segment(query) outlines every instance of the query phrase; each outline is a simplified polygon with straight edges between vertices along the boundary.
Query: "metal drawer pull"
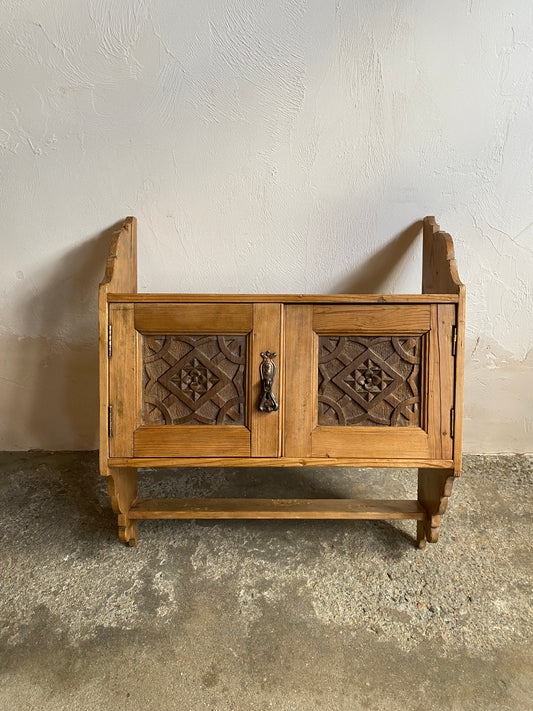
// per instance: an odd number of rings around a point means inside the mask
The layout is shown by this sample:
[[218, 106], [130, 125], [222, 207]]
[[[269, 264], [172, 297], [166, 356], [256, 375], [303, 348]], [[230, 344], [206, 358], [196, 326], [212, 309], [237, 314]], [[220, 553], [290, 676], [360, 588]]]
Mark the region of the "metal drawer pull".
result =
[[273, 361], [277, 354], [267, 350], [260, 354], [263, 360], [259, 367], [262, 384], [262, 395], [258, 407], [261, 412], [270, 412], [277, 411], [279, 406], [272, 392], [276, 370], [276, 367]]

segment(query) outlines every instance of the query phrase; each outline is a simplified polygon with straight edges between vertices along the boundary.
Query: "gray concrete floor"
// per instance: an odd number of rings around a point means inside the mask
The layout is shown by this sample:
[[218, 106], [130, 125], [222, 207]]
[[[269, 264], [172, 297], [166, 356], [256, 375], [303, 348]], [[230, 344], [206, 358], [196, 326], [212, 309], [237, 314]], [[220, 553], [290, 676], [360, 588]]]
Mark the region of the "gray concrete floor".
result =
[[[119, 542], [104, 482], [98, 475], [96, 453], [18, 453], [0, 455], [0, 482], [3, 513], [0, 523], [1, 557], [0, 710], [131, 709], [326, 711], [366, 709], [467, 710], [533, 709], [531, 577], [532, 568], [531, 493], [532, 457], [468, 457], [442, 523], [440, 542], [421, 551], [414, 547], [414, 523], [298, 521], [139, 522], [139, 547], [130, 549]], [[416, 496], [415, 472], [392, 470], [202, 470], [141, 472], [142, 495], [231, 496], [247, 491], [251, 496]]]

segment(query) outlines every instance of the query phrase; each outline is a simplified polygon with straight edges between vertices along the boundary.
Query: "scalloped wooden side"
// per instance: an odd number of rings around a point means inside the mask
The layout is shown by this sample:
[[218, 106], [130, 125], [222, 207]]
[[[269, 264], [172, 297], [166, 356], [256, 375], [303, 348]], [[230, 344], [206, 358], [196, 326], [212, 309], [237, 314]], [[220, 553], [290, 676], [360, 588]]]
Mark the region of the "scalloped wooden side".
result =
[[121, 228], [113, 237], [111, 242], [103, 279], [99, 287], [99, 384], [100, 406], [99, 455], [100, 474], [107, 477], [108, 488], [114, 512], [118, 515], [119, 539], [132, 546], [137, 545], [137, 522], [128, 518], [129, 509], [137, 497], [137, 470], [133, 468], [111, 470], [108, 465], [109, 448], [108, 433], [109, 381], [108, 334], [108, 306], [107, 297], [108, 293], [124, 292], [137, 293], [137, 222], [135, 217], [131, 216], [126, 219]]
[[423, 260], [422, 293], [447, 294], [460, 294], [464, 287], [459, 277], [452, 237], [440, 229], [433, 216], [426, 216], [423, 221]]
[[113, 510], [118, 516], [118, 531], [119, 539], [131, 546], [136, 546], [138, 541], [137, 528], [137, 520], [129, 518], [128, 514], [132, 505], [134, 504], [137, 498], [137, 468], [125, 468], [123, 469], [114, 469], [107, 477], [108, 490], [111, 500]]
[[441, 230], [433, 216], [426, 216], [423, 221], [423, 259], [422, 290], [424, 294], [458, 294], [456, 325], [457, 331], [454, 404], [455, 410], [454, 467], [454, 476], [460, 476], [462, 460], [462, 431], [464, 399], [464, 363], [465, 341], [466, 289], [459, 276], [452, 237], [447, 233]]
[[418, 469], [418, 500], [426, 511], [428, 516], [427, 520], [417, 522], [417, 543], [420, 548], [425, 547], [427, 542], [434, 543], [438, 541], [440, 524], [440, 516], [445, 513], [455, 478], [453, 469], [444, 469], [440, 470], [430, 469]]
[[114, 235], [111, 242], [105, 268], [104, 276], [100, 285], [100, 291], [116, 293], [124, 292], [137, 293], [137, 221], [135, 217], [129, 215], [124, 222], [120, 229]]

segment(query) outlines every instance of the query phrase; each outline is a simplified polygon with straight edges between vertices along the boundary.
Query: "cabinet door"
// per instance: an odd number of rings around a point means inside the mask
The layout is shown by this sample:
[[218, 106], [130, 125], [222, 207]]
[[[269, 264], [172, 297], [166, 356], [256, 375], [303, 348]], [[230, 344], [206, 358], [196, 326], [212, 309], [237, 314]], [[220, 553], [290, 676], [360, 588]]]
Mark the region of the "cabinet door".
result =
[[290, 305], [286, 307], [286, 340], [285, 359], [287, 417], [284, 426], [284, 455], [288, 457], [326, 457], [409, 460], [447, 460], [453, 457], [453, 441], [450, 432], [453, 402], [454, 359], [452, 353], [452, 327], [455, 321], [455, 306], [451, 304], [427, 304], [375, 305]]
[[110, 365], [110, 403], [113, 407], [110, 446], [110, 457], [274, 457], [279, 455], [280, 443], [279, 412], [259, 413], [257, 406], [261, 393], [259, 371], [262, 351], [271, 350], [279, 353], [281, 337], [281, 306], [277, 304], [201, 303], [141, 303], [110, 304], [110, 321], [112, 329], [112, 345]]

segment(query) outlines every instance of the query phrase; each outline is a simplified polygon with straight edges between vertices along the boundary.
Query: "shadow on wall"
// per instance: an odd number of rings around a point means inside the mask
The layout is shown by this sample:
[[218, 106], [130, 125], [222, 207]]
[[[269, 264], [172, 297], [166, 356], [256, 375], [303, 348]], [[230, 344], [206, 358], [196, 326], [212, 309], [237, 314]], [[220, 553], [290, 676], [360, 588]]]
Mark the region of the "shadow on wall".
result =
[[[123, 225], [121, 221], [67, 252], [47, 274], [44, 283], [22, 306], [22, 321], [19, 334], [47, 334], [39, 337], [10, 337], [6, 342], [6, 362], [9, 366], [7, 396], [5, 404], [4, 448], [14, 449], [41, 448], [52, 450], [96, 449], [98, 445], [98, 344], [97, 287], [103, 276], [111, 237]], [[419, 235], [422, 223], [415, 222], [367, 260], [352, 276], [339, 283], [336, 293], [376, 293], [397, 269]]]
[[42, 287], [23, 304], [21, 332], [26, 334], [38, 332], [47, 336], [15, 338], [13, 357], [15, 365], [14, 381], [20, 386], [14, 391], [13, 401], [8, 411], [13, 414], [6, 428], [6, 442], [13, 442], [9, 447], [27, 448], [30, 441], [32, 448], [57, 449], [95, 449], [98, 445], [98, 346], [97, 287], [103, 277], [106, 259], [112, 234], [121, 227], [122, 221], [77, 246], [62, 257], [47, 276], [46, 286]]
[[374, 254], [363, 264], [357, 268], [355, 274], [342, 280], [335, 289], [336, 293], [354, 293], [367, 294], [380, 293], [388, 279], [398, 270], [399, 266], [422, 231], [423, 223], [421, 220], [415, 222], [400, 233], [391, 241]]

